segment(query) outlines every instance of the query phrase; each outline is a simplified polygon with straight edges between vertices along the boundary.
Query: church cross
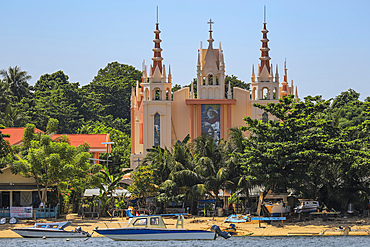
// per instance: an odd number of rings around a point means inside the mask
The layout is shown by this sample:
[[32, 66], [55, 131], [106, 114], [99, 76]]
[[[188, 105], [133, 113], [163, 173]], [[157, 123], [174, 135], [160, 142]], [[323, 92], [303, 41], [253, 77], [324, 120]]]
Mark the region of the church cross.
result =
[[212, 31], [212, 24], [214, 24], [214, 22], [212, 20], [211, 18], [209, 22], [206, 23], [210, 25], [210, 31]]

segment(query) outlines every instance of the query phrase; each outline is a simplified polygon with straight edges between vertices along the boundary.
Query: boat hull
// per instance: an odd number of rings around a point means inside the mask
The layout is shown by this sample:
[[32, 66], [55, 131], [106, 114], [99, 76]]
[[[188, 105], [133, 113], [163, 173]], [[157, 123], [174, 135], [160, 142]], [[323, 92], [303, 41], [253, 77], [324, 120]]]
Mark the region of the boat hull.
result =
[[286, 214], [290, 212], [290, 208], [289, 206], [285, 206], [281, 207], [281, 205], [277, 204], [279, 205], [265, 205], [266, 208], [271, 215], [272, 216], [279, 216], [283, 213], [284, 214]]
[[145, 240], [143, 241], [152, 240], [213, 240], [216, 236], [215, 232], [199, 230], [174, 229], [156, 229], [144, 228], [140, 229], [136, 228], [114, 228], [110, 229], [99, 229], [93, 230], [100, 234], [117, 241], [123, 241], [132, 240], [136, 241]]
[[72, 232], [61, 230], [55, 230], [49, 229], [51, 230], [41, 229], [35, 229], [28, 228], [30, 229], [11, 229], [15, 232], [25, 238], [44, 238], [42, 237], [51, 238], [84, 238], [88, 237], [87, 235], [80, 232]]

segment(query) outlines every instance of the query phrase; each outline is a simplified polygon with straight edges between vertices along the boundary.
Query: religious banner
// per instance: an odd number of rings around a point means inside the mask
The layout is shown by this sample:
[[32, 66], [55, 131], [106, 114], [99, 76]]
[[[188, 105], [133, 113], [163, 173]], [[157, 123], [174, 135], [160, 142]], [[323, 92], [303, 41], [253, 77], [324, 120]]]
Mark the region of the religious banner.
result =
[[217, 144], [220, 140], [220, 132], [221, 128], [220, 115], [220, 105], [218, 104], [202, 104], [201, 107], [201, 134], [203, 135], [212, 136]]
[[21, 218], [32, 218], [33, 216], [33, 208], [31, 207], [10, 207], [10, 217]]

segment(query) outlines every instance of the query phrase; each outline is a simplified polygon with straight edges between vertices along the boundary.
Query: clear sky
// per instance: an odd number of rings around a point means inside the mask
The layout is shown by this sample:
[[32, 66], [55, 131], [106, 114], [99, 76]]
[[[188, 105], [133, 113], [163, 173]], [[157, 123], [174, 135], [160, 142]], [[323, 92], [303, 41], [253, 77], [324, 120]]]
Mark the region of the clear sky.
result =
[[0, 11], [1, 36], [0, 43], [0, 69], [6, 69], [10, 66], [19, 66], [33, 77], [29, 84], [33, 84], [44, 74], [61, 70], [69, 76], [71, 82], [78, 82], [82, 85], [89, 84], [99, 69], [114, 61], [131, 65], [140, 70], [143, 59], [149, 64], [153, 55], [152, 51], [156, 18], [156, 6], [158, 5], [164, 64], [171, 65], [173, 82], [183, 85], [189, 84], [196, 75], [197, 51], [202, 40], [204, 47], [207, 43], [209, 26], [206, 22], [211, 18], [215, 22], [213, 36], [216, 46], [220, 40], [225, 54], [226, 74], [233, 75], [246, 82], [250, 82], [252, 64], [259, 64], [263, 17], [263, 6], [267, 5], [267, 24], [271, 61], [273, 65], [278, 64], [281, 78], [283, 74], [284, 58], [287, 58], [289, 82], [292, 78], [298, 87], [299, 98], [309, 95], [322, 95], [326, 100], [352, 88], [361, 94], [361, 100], [370, 95], [369, 33], [370, 25], [370, 1], [348, 0], [319, 0], [299, 1], [259, 0], [249, 1], [245, 0], [211, 1], [207, 0], [195, 1], [159, 0], [141, 1], [113, 0], [109, 1], [81, 0], [46, 1], [34, 0], [2, 0]]

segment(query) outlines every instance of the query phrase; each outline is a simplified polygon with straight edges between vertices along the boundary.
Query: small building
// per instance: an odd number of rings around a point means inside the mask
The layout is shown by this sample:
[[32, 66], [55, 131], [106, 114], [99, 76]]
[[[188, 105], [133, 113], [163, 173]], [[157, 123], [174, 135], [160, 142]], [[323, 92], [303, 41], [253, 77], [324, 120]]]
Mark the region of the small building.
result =
[[[10, 166], [1, 169], [0, 178], [0, 208], [6, 208], [18, 206], [21, 207], [28, 206], [39, 207], [40, 200], [38, 195], [38, 191], [35, 179], [33, 178], [26, 178], [18, 174], [12, 174]], [[89, 153], [93, 153], [94, 163], [98, 163], [99, 154], [102, 153], [110, 152], [111, 148], [111, 144], [101, 144], [105, 142], [110, 142], [110, 134], [55, 134], [50, 137], [54, 140], [64, 135], [68, 136], [71, 145], [76, 147], [85, 143], [89, 143], [90, 147]], [[22, 145], [22, 138], [24, 134], [25, 127], [13, 127], [9, 128], [1, 129], [2, 134], [9, 135], [11, 136], [3, 139], [9, 141], [11, 145]], [[35, 129], [35, 133], [45, 133], [38, 129]]]

